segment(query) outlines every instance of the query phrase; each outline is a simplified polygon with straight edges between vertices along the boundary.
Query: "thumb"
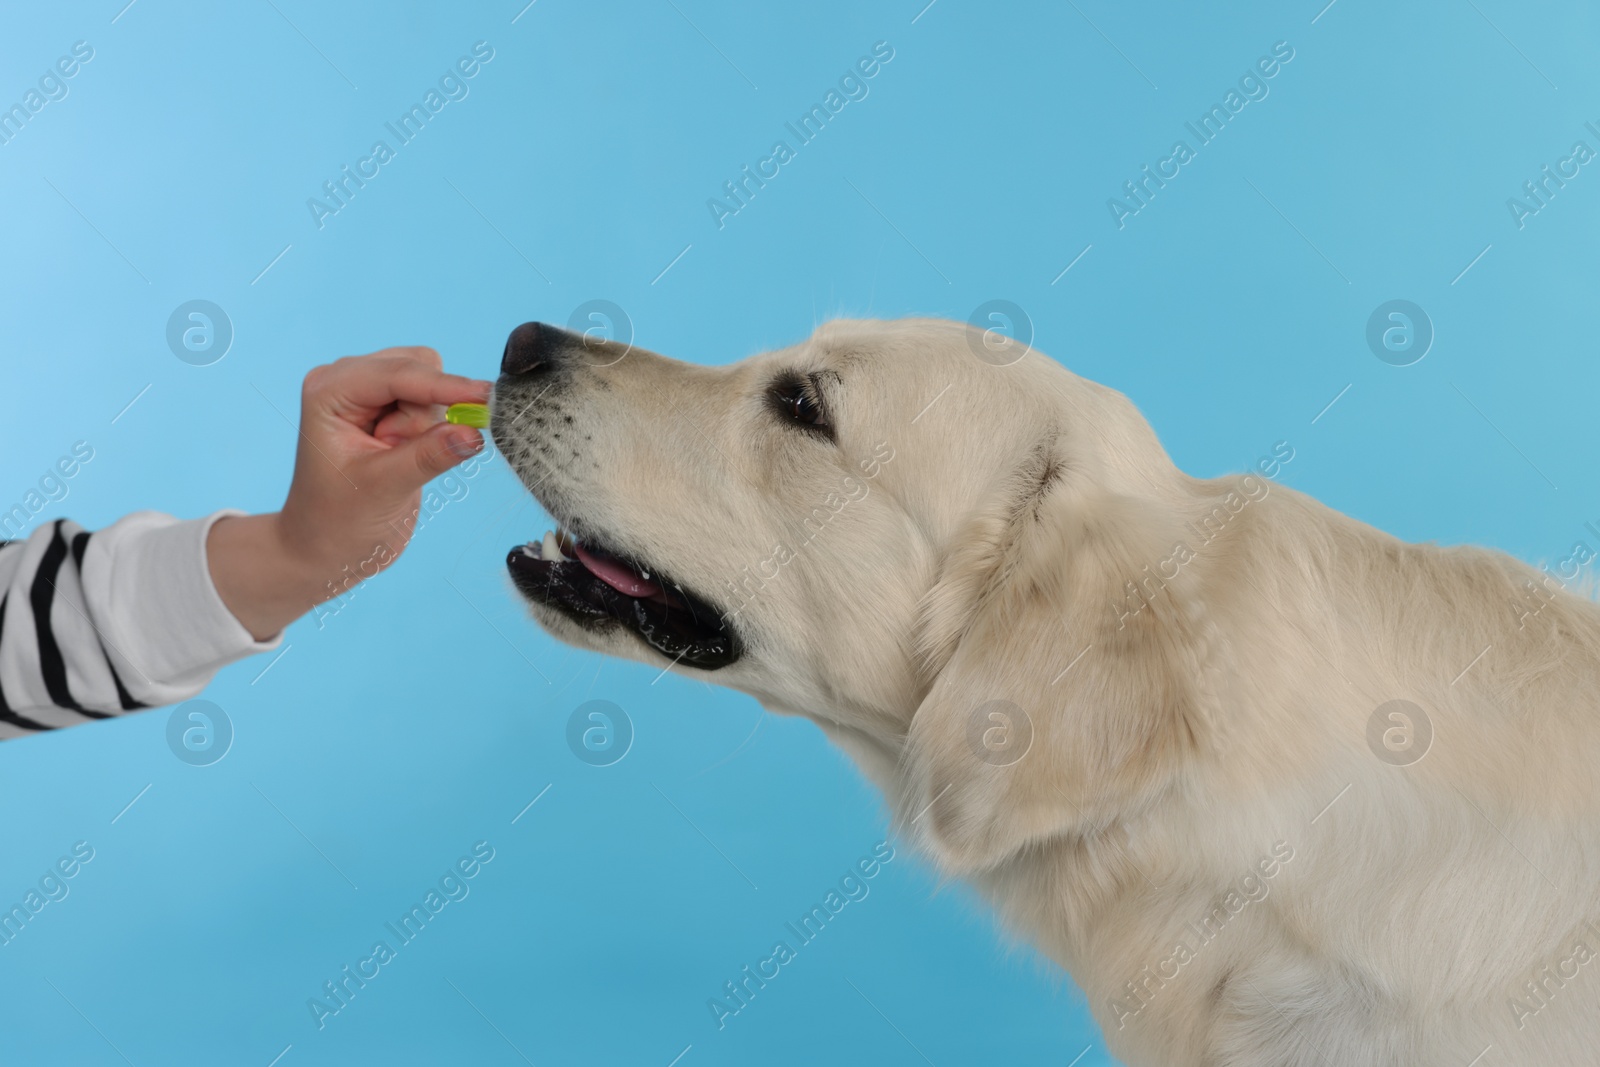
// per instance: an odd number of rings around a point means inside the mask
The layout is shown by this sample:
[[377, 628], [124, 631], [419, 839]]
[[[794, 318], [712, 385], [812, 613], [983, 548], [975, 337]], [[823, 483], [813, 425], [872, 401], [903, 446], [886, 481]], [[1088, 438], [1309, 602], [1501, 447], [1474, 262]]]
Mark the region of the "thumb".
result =
[[371, 460], [371, 478], [387, 490], [404, 494], [420, 488], [427, 482], [483, 450], [484, 441], [478, 431], [470, 427], [441, 423], [424, 433]]

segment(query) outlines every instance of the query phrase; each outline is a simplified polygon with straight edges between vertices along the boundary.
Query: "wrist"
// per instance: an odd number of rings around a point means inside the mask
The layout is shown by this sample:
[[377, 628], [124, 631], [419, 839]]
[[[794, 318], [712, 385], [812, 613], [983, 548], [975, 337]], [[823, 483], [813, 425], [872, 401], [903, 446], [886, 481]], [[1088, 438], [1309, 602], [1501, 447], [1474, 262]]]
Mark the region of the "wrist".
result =
[[283, 523], [281, 512], [255, 515], [226, 517], [213, 524], [207, 539], [207, 559], [212, 580], [225, 606], [257, 640], [268, 640], [306, 612], [336, 594], [331, 582], [338, 569], [296, 543]]

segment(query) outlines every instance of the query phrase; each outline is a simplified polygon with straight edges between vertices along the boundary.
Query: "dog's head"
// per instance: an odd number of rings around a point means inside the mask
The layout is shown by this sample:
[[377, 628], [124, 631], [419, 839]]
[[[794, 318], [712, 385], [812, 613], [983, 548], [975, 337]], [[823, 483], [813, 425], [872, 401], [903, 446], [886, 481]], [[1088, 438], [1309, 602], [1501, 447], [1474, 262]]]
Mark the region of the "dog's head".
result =
[[[999, 794], [1037, 779], [986, 753], [997, 707], [1026, 717], [1028, 756], [1081, 812], [1094, 807], [1088, 770], [1142, 780], [1140, 766], [1163, 755], [1172, 725], [1195, 714], [1183, 684], [1166, 680], [1187, 622], [1169, 601], [1133, 612], [1125, 587], [1171, 551], [1185, 486], [1142, 417], [1122, 395], [1079, 377], [1027, 346], [950, 321], [830, 321], [803, 343], [722, 367], [699, 366], [531, 322], [512, 332], [492, 404], [492, 436], [560, 529], [511, 551], [507, 567], [541, 625], [563, 641], [730, 684], [781, 710], [803, 713], [881, 753], [877, 777], [909, 803], [925, 794], [937, 843], [953, 867], [989, 863], [1001, 842], [1059, 831], [1060, 801], [1040, 795], [1022, 807], [1034, 813], [996, 836], [997, 807], [1028, 798]], [[1101, 650], [1059, 677], [1081, 647], [1097, 644]]]

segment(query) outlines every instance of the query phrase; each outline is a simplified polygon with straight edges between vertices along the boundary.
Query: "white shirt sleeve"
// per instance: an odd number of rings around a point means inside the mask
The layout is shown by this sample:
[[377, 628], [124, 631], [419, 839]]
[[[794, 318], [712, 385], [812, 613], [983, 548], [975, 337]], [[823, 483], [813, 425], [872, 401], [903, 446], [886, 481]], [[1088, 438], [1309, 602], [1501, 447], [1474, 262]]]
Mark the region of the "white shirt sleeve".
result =
[[243, 513], [225, 509], [200, 519], [183, 521], [152, 511], [136, 512], [93, 534], [67, 519], [42, 526], [25, 540], [0, 544], [0, 738], [13, 737], [190, 698], [199, 692], [223, 665], [279, 644], [283, 635], [257, 642], [223, 603], [211, 579], [206, 551], [208, 529], [220, 518]]

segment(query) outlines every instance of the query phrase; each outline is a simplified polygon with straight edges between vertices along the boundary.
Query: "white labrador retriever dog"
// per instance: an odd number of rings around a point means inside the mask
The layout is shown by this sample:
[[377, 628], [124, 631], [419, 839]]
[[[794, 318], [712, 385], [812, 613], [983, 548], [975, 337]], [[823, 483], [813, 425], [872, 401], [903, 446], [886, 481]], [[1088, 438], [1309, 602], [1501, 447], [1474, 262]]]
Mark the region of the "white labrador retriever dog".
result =
[[1272, 481], [1272, 459], [1250, 474], [1205, 480], [1178, 471], [1131, 402], [1036, 352], [949, 321], [831, 321], [803, 343], [725, 367], [696, 366], [530, 322], [511, 334], [492, 407], [494, 440], [561, 528], [509, 553], [508, 570], [540, 624], [561, 640], [744, 690], [772, 710], [811, 718], [880, 786], [899, 824], [947, 872], [976, 884], [1010, 927], [1063, 965], [1085, 992], [1112, 1051], [1128, 1064], [1233, 1067], [1574, 1065], [1600, 1063], [1600, 609], [1525, 564], [1488, 549], [1407, 544]]

